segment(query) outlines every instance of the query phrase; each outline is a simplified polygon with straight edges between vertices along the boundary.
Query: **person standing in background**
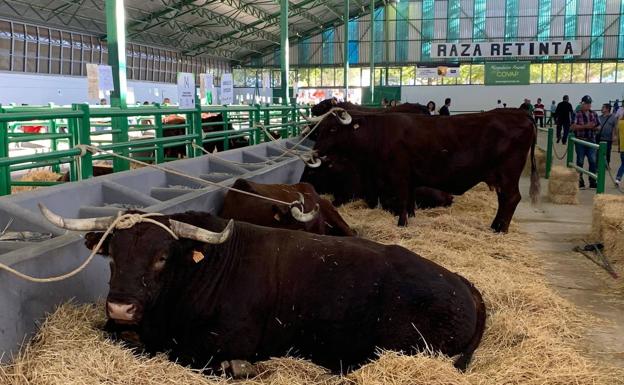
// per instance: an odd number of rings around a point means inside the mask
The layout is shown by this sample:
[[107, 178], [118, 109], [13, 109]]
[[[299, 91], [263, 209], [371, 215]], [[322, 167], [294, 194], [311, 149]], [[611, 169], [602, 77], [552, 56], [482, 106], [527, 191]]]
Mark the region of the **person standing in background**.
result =
[[614, 133], [616, 129], [618, 124], [618, 120], [616, 116], [611, 113], [611, 106], [608, 102], [602, 105], [601, 116], [599, 116], [600, 127], [599, 132], [597, 136], [597, 143], [603, 141], [607, 143], [607, 150], [606, 155], [607, 165], [610, 165], [611, 155]]
[[496, 108], [503, 108], [503, 106], [501, 101], [500, 98], [497, 102]]
[[544, 123], [545, 107], [542, 103], [542, 102], [541, 98], [537, 98], [537, 102], [534, 106], [534, 110], [533, 113], [536, 124], [537, 124], [538, 120], [541, 128], [542, 127], [543, 129]]
[[427, 104], [427, 108], [431, 116], [432, 115], [437, 115], [436, 108], [435, 102], [431, 101], [430, 100]]
[[569, 133], [571, 121], [571, 117], [573, 113], [573, 109], [571, 104], [569, 103], [569, 99], [568, 95], [563, 95], [563, 101], [558, 104], [555, 111], [556, 132], [557, 138], [557, 143], [561, 142], [564, 146], [566, 144]]
[[556, 109], [556, 104], [555, 100], [553, 100], [550, 106], [550, 112], [548, 122], [547, 120], [546, 124], [551, 126], [552, 127], [554, 123], [554, 116]]
[[[621, 185], [622, 178], [624, 175], [624, 121], [620, 118], [616, 127], [614, 131], [614, 135], [613, 142], [616, 143], [616, 147], [620, 155], [620, 159], [621, 163], [616, 175], [615, 185], [619, 188]], [[618, 112], [624, 110], [624, 106], [619, 108]], [[619, 114], [613, 114], [617, 116]]]
[[[584, 95], [580, 103], [581, 109], [575, 114], [571, 128], [577, 138], [590, 143], [595, 143], [596, 139], [596, 135], [600, 128], [600, 124], [598, 116], [595, 112], [591, 110], [592, 98], [588, 95]], [[589, 165], [589, 171], [595, 174], [597, 169], [596, 164], [596, 149], [577, 143], [576, 142], [575, 147], [577, 157], [576, 162], [578, 167], [583, 168], [584, 164], [584, 159], [587, 158]], [[585, 188], [583, 174], [579, 173], [579, 188]], [[590, 188], [596, 188], [597, 184], [596, 180], [590, 177], [589, 182]]]
[[450, 98], [446, 98], [445, 100], [445, 104], [441, 107], [439, 111], [439, 115], [444, 116], [450, 116], [450, 113], [449, 108], [451, 104], [451, 100]]

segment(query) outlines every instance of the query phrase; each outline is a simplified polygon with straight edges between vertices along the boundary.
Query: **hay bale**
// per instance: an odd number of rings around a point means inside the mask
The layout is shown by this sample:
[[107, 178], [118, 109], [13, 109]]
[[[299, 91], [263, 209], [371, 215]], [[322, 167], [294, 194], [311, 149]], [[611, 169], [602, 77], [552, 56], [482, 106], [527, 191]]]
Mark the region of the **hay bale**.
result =
[[[58, 181], [62, 175], [48, 170], [45, 169], [41, 170], [32, 170], [27, 173], [18, 180], [20, 181]], [[21, 192], [34, 190], [40, 188], [39, 186], [16, 186], [11, 188], [12, 193], [16, 193]]]
[[13, 364], [0, 366], [0, 383], [10, 385], [77, 384], [117, 384], [284, 385], [469, 385], [529, 384], [552, 385], [589, 384], [599, 385], [624, 384], [624, 370], [590, 359], [579, 342], [582, 333], [601, 324], [584, 314], [548, 286], [541, 270], [541, 262], [545, 256], [530, 249], [531, 239], [512, 226], [509, 234], [495, 234], [489, 228], [496, 205], [496, 195], [482, 185], [456, 199], [453, 207], [419, 211], [406, 228], [399, 228], [393, 215], [378, 209], [368, 209], [359, 201], [339, 207], [340, 215], [364, 237], [384, 243], [401, 245], [469, 279], [482, 292], [488, 311], [487, 327], [482, 341], [467, 372], [458, 372], [452, 365], [452, 359], [427, 351], [414, 355], [404, 355], [393, 352], [379, 352], [380, 358], [345, 376], [334, 375], [308, 361], [292, 358], [273, 359], [255, 364], [261, 375], [252, 379], [234, 382], [221, 377], [207, 376], [172, 363], [163, 354], [152, 358], [138, 355], [107, 339], [100, 329], [105, 317], [103, 305], [63, 305], [45, 321], [36, 336], [22, 351]]
[[552, 167], [548, 184], [548, 195], [552, 203], [557, 204], [565, 204], [574, 205], [579, 204], [577, 197], [579, 190], [578, 173], [572, 169], [561, 166]]
[[[545, 177], [546, 173], [546, 152], [542, 149], [540, 147], [536, 147], [535, 152], [535, 160], [538, 172], [541, 177]], [[531, 162], [530, 151], [529, 153], [523, 171], [522, 176], [531, 176]]]
[[624, 260], [624, 196], [619, 195], [599, 194], [594, 197], [594, 201], [592, 221], [592, 239], [603, 243], [605, 247], [605, 253], [611, 260]]

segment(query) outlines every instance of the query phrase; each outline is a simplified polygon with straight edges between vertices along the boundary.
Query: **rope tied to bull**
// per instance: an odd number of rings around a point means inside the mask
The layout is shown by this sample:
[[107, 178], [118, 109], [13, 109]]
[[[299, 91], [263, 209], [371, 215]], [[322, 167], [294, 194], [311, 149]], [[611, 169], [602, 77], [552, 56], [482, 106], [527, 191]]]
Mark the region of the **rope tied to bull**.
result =
[[18, 277], [31, 282], [38, 283], [49, 283], [62, 281], [75, 276], [79, 273], [84, 270], [101, 248], [108, 235], [115, 229], [127, 229], [139, 223], [144, 222], [151, 223], [157, 225], [165, 230], [177, 240], [178, 236], [168, 227], [162, 223], [150, 218], [164, 215], [159, 213], [131, 214], [121, 214], [121, 211], [112, 223], [108, 227], [96, 245], [92, 250], [88, 258], [79, 266], [75, 269], [67, 273], [57, 276], [42, 278], [31, 276], [18, 271], [0, 262], [0, 270], [4, 270]]

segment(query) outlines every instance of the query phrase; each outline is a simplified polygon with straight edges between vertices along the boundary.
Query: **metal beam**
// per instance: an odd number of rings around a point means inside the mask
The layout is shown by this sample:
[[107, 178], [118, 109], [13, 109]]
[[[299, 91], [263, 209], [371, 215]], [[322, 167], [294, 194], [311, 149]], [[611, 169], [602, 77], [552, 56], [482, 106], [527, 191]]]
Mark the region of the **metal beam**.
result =
[[347, 20], [344, 24], [344, 58], [343, 62], [344, 66], [344, 79], [345, 93], [344, 102], [348, 101], [348, 96], [349, 86], [348, 82], [349, 78], [349, 28], [348, 24], [349, 16], [349, 0], [344, 0], [344, 13], [343, 20]]
[[370, 47], [369, 51], [370, 77], [370, 104], [374, 104], [374, 98], [375, 82], [374, 84], [375, 76], [375, 58], [374, 54], [375, 50], [375, 0], [370, 0]]
[[289, 38], [288, 24], [289, 12], [289, 0], [281, 0], [280, 9], [280, 41], [281, 47], [280, 54], [281, 76], [281, 86], [284, 96], [282, 100], [284, 105], [289, 105]]

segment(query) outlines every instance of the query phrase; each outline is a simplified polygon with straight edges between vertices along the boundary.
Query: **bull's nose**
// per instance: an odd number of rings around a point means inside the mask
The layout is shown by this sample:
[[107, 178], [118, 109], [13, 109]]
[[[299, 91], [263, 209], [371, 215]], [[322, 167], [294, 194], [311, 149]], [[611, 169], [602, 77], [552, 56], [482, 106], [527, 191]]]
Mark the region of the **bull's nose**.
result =
[[107, 306], [108, 314], [111, 319], [127, 321], [133, 321], [136, 310], [136, 306], [133, 304], [126, 304], [110, 302], [107, 302]]

